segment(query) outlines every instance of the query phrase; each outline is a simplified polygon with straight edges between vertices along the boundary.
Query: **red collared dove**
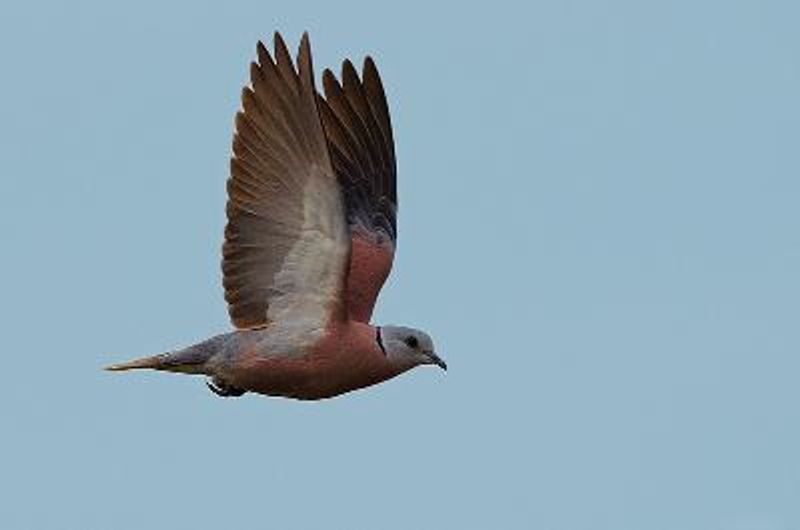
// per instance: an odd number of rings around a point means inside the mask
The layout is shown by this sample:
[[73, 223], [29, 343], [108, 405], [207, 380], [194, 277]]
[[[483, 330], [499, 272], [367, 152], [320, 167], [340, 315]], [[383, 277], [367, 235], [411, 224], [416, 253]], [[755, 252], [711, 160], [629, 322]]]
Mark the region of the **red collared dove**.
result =
[[432, 339], [423, 331], [399, 326], [374, 326], [369, 323], [376, 298], [391, 269], [396, 241], [396, 164], [389, 112], [380, 77], [372, 59], [367, 57], [360, 77], [348, 59], [343, 64], [341, 84], [328, 69], [323, 74], [324, 97], [315, 90], [308, 35], [303, 34], [295, 67], [280, 34], [274, 34], [274, 60], [260, 41], [257, 46], [258, 62], [250, 65], [251, 85], [242, 90], [242, 109], [236, 116], [228, 190], [227, 217], [222, 265], [225, 296], [234, 330], [180, 350], [109, 366], [108, 370], [148, 369], [209, 376], [209, 388], [221, 396], [237, 396], [250, 392], [301, 399], [323, 399], [379, 383], [419, 365], [434, 364], [446, 370], [446, 363], [435, 353]]

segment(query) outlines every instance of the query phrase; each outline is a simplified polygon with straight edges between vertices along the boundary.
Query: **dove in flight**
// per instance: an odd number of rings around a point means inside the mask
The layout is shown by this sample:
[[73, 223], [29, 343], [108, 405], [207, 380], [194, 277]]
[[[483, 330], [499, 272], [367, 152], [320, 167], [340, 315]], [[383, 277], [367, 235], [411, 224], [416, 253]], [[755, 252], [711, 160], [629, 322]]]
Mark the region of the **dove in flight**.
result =
[[227, 202], [222, 265], [225, 298], [235, 331], [218, 335], [187, 348], [109, 366], [108, 371], [147, 369], [209, 376], [208, 388], [222, 397], [239, 396], [247, 392], [306, 400], [327, 398], [385, 381], [421, 364], [448, 368], [436, 352], [429, 334], [409, 327], [370, 325], [370, 320], [378, 294], [392, 267], [397, 235], [397, 198], [395, 150], [388, 105], [377, 69], [371, 57], [366, 57], [360, 77], [350, 60], [344, 60], [340, 82], [329, 69], [323, 73], [324, 97], [315, 88], [308, 33], [303, 33], [295, 66], [279, 33], [274, 33], [274, 59], [260, 41], [257, 46], [258, 61], [250, 64], [251, 84], [242, 90], [242, 109], [236, 114]]

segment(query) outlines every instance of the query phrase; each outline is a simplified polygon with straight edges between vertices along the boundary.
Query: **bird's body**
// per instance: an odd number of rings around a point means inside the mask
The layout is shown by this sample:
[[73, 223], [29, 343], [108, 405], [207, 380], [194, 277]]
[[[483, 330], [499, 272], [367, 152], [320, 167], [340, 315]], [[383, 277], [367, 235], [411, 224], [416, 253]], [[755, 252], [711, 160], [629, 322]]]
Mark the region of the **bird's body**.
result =
[[393, 326], [377, 327], [369, 323], [377, 296], [390, 271], [395, 249], [397, 208], [394, 145], [384, 92], [374, 63], [367, 57], [361, 80], [349, 61], [344, 62], [341, 86], [329, 70], [324, 75], [325, 97], [314, 88], [309, 42], [304, 34], [295, 68], [280, 35], [275, 35], [275, 61], [259, 42], [259, 63], [251, 63], [251, 86], [242, 91], [243, 110], [237, 114], [228, 192], [227, 223], [223, 248], [223, 285], [235, 331], [219, 335], [184, 349], [110, 366], [109, 370], [150, 369], [210, 376], [212, 391], [224, 396], [237, 396], [247, 392], [309, 400], [327, 398], [384, 381], [420, 364], [446, 365], [434, 352], [431, 338], [419, 330]]
[[399, 373], [398, 368], [389, 363], [375, 342], [375, 329], [367, 324], [350, 322], [329, 328], [306, 350], [295, 355], [273, 354], [269, 351], [271, 338], [266, 330], [252, 332], [260, 336], [254, 338], [252, 347], [242, 349], [237, 353], [238, 361], [231, 364], [229, 376], [233, 386], [269, 395], [277, 395], [302, 399], [320, 399], [334, 396], [383, 381]]
[[398, 362], [388, 359], [377, 340], [379, 328], [359, 322], [349, 321], [332, 323], [328, 327], [308, 334], [303, 341], [298, 341], [298, 336], [292, 333], [278, 333], [269, 328], [236, 331], [218, 335], [186, 348], [109, 367], [113, 371], [136, 369], [151, 369], [180, 373], [208, 375], [213, 381], [212, 389], [221, 396], [236, 396], [248, 391], [270, 396], [278, 396], [306, 400], [324, 399], [379, 383], [413, 368], [418, 361], [410, 357], [406, 362]]
[[401, 368], [390, 364], [375, 341], [376, 327], [356, 322], [345, 322], [309, 335], [304, 343], [299, 343], [294, 335], [280, 336], [268, 328], [236, 331], [216, 336], [184, 349], [149, 358], [145, 365], [133, 368], [154, 368], [167, 371], [202, 374], [212, 377], [216, 389], [228, 394], [243, 390], [274, 396], [290, 397], [300, 399], [320, 399], [330, 397], [380, 382], [398, 374]]

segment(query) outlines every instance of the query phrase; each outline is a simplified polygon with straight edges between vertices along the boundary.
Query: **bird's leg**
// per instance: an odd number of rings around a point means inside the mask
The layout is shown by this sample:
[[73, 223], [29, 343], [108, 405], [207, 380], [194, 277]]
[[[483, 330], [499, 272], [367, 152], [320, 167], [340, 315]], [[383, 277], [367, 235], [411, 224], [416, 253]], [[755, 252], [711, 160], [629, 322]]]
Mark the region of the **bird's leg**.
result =
[[215, 378], [214, 380], [208, 381], [206, 383], [209, 389], [218, 396], [225, 397], [240, 397], [247, 391], [229, 385], [222, 381]]

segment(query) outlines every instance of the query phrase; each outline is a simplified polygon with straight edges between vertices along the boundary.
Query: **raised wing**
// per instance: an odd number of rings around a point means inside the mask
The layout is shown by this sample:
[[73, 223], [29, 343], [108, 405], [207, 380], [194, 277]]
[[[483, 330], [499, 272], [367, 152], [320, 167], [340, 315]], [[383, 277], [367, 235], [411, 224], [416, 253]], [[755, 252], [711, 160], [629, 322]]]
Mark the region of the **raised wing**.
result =
[[347, 282], [347, 308], [350, 318], [365, 322], [369, 321], [379, 292], [391, 270], [396, 242], [396, 214], [397, 210], [396, 165], [391, 121], [384, 91], [378, 72], [372, 59], [367, 57], [364, 63], [361, 79], [349, 59], [343, 63], [341, 84], [329, 69], [323, 75], [325, 98], [320, 97], [320, 109], [334, 169], [344, 192], [347, 218], [352, 238], [351, 256]]
[[342, 194], [331, 164], [317, 106], [308, 36], [303, 34], [295, 70], [282, 38], [275, 33], [275, 62], [260, 41], [257, 48], [259, 63], [251, 63], [251, 86], [243, 88], [242, 110], [237, 114], [228, 190], [227, 217], [222, 265], [225, 296], [233, 324], [238, 328], [254, 328], [278, 321], [304, 330], [322, 328], [335, 311], [344, 319], [344, 290], [350, 245]]

